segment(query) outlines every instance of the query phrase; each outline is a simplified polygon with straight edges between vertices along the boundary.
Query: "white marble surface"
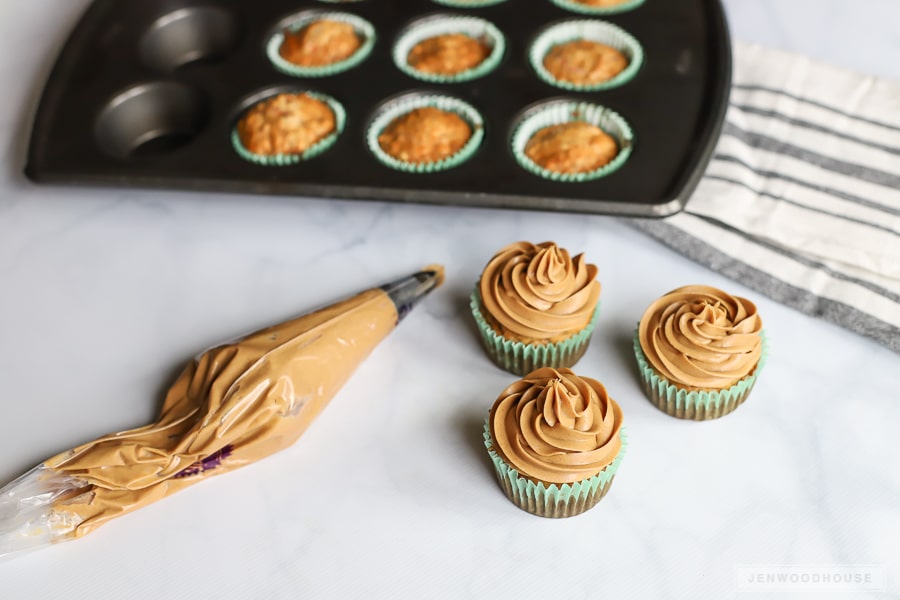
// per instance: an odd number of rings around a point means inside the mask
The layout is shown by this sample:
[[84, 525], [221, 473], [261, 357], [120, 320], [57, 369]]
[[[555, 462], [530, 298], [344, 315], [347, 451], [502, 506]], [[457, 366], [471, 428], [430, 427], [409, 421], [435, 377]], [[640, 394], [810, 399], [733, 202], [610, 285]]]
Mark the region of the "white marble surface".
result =
[[[27, 118], [57, 47], [88, 0], [3, 0], [0, 24], [0, 158], [0, 483], [50, 455], [103, 433], [149, 422], [178, 367], [194, 353], [221, 340], [436, 261], [447, 265], [449, 280], [378, 349], [296, 446], [257, 465], [211, 481], [123, 518], [84, 538], [0, 563], [0, 597], [12, 599], [390, 598], [730, 598], [821, 597], [814, 594], [739, 594], [735, 569], [741, 565], [875, 564], [887, 578], [884, 592], [829, 597], [900, 598], [900, 391], [900, 357], [861, 337], [794, 312], [689, 262], [611, 218], [242, 196], [38, 187], [21, 177]], [[512, 379], [482, 356], [465, 308], [465, 297], [489, 254], [508, 241], [550, 239], [588, 254], [599, 266], [605, 296], [597, 335], [577, 370], [603, 380], [624, 409], [631, 445], [610, 495], [594, 511], [567, 521], [541, 520], [509, 504], [494, 481], [480, 442], [480, 422], [497, 393]], [[644, 305], [669, 288], [692, 282], [708, 283], [757, 299], [772, 340], [773, 354], [749, 403], [727, 419], [701, 424], [674, 421], [648, 404], [637, 385], [628, 339]], [[734, 36], [808, 54], [876, 74], [900, 77], [900, 5], [894, 0], [727, 0]]]

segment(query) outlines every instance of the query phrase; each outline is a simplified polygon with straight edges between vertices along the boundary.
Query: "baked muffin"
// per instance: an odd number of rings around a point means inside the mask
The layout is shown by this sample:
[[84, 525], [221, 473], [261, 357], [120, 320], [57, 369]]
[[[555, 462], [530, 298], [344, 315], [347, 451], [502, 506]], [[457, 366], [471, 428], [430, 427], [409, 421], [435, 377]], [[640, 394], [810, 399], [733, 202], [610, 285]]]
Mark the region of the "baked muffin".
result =
[[595, 125], [582, 121], [574, 121], [542, 128], [534, 134], [525, 147], [525, 155], [542, 168], [559, 173], [580, 173], [589, 172], [604, 166], [614, 159], [618, 152], [616, 141], [608, 134]]
[[361, 48], [363, 42], [350, 23], [325, 19], [320, 19], [308, 24], [296, 31], [284, 30], [283, 41], [279, 49], [280, 56], [292, 64], [304, 67], [320, 67], [340, 62], [349, 58]]
[[604, 7], [602, 8], [617, 6], [633, 1], [631, 0], [571, 0], [573, 2], [591, 7]]
[[326, 102], [313, 97], [306, 93], [282, 93], [257, 103], [242, 116], [237, 125], [237, 132], [241, 145], [252, 154], [267, 156], [287, 154], [302, 154], [316, 144], [336, 132], [336, 121], [335, 114]]
[[651, 402], [666, 413], [679, 418], [698, 420], [708, 420], [726, 415], [742, 404], [751, 390], [765, 359], [765, 341], [761, 319], [754, 304], [750, 301], [708, 286], [693, 285], [679, 288], [664, 295], [650, 305], [643, 314], [635, 335], [634, 346], [645, 390]]
[[484, 40], [480, 40], [461, 33], [449, 33], [428, 38], [416, 44], [410, 51], [407, 57], [408, 64], [414, 69], [422, 73], [441, 75], [455, 75], [479, 66], [491, 53], [492, 49]]
[[472, 129], [468, 123], [456, 113], [439, 109], [431, 106], [423, 106], [411, 110], [393, 119], [378, 136], [378, 144], [385, 153], [394, 158], [403, 162], [417, 164], [438, 162], [455, 154], [463, 148], [472, 136]]
[[547, 517], [567, 517], [579, 514], [596, 505], [608, 491], [623, 456], [622, 411], [601, 383], [586, 377], [580, 377], [568, 369], [541, 368], [528, 374], [505, 389], [495, 401], [485, 425], [484, 438], [500, 484], [509, 499], [522, 509], [536, 515]]
[[596, 265], [588, 264], [583, 254], [571, 258], [568, 251], [549, 241], [535, 245], [524, 241], [511, 244], [500, 250], [487, 264], [471, 297], [470, 305], [488, 355], [498, 366], [519, 376], [541, 367], [572, 367], [587, 349], [596, 321], [601, 285], [596, 279], [598, 271]]
[[626, 69], [629, 63], [628, 59], [620, 50], [599, 42], [582, 39], [559, 44], [552, 47], [543, 60], [544, 68], [558, 81], [568, 82], [579, 85], [589, 85], [608, 81]]

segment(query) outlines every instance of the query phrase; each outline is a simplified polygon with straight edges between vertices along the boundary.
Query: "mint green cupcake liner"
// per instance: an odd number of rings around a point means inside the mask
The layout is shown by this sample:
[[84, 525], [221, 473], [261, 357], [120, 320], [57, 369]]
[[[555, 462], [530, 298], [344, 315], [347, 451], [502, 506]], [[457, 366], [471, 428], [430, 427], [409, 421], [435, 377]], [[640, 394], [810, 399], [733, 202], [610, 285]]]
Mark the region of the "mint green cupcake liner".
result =
[[[504, 36], [493, 24], [483, 19], [473, 17], [442, 14], [423, 18], [410, 25], [405, 32], [401, 34], [393, 49], [393, 58], [397, 67], [406, 74], [413, 78], [434, 83], [457, 83], [472, 80], [483, 76], [495, 69], [502, 59], [506, 45]], [[445, 34], [464, 34], [475, 39], [485, 40], [492, 50], [489, 56], [477, 66], [452, 76], [419, 72], [407, 62], [410, 51], [419, 43], [427, 39]]]
[[464, 9], [467, 8], [480, 8], [499, 4], [507, 0], [432, 0], [436, 3], [441, 5]]
[[522, 475], [505, 461], [494, 448], [488, 420], [486, 419], [483, 434], [485, 446], [493, 463], [499, 483], [508, 498], [521, 509], [538, 516], [550, 518], [565, 518], [580, 514], [595, 506], [607, 493], [624, 456], [627, 444], [627, 437], [623, 428], [619, 433], [622, 445], [613, 462], [595, 476], [570, 484], [546, 484], [534, 481]]
[[[376, 32], [374, 26], [364, 19], [350, 13], [313, 9], [304, 11], [284, 21], [278, 32], [271, 37], [266, 47], [267, 56], [275, 68], [284, 74], [296, 77], [307, 77], [311, 78], [331, 76], [348, 70], [358, 65], [368, 57], [376, 43]], [[294, 64], [282, 57], [279, 52], [284, 39], [284, 29], [295, 32], [312, 23], [324, 19], [341, 22], [350, 24], [362, 41], [361, 45], [354, 54], [344, 60], [329, 65], [317, 66], [302, 66]]]
[[[625, 163], [631, 154], [634, 141], [633, 131], [625, 119], [613, 110], [600, 105], [570, 100], [553, 100], [534, 107], [524, 114], [514, 132], [511, 141], [511, 149], [518, 163], [524, 168], [534, 174], [552, 181], [576, 183], [598, 179], [615, 172]], [[577, 173], [562, 173], [543, 168], [528, 157], [525, 153], [526, 145], [536, 133], [543, 128], [574, 121], [583, 121], [595, 125], [614, 138], [619, 148], [618, 154], [608, 163], [592, 171]]]
[[[287, 154], [263, 155], [251, 152], [243, 145], [238, 132], [237, 125], [231, 130], [231, 142], [237, 154], [246, 160], [262, 166], [287, 166], [311, 159], [321, 154], [330, 148], [337, 140], [344, 128], [346, 121], [346, 112], [342, 105], [333, 98], [320, 93], [303, 90], [294, 90], [293, 93], [305, 93], [311, 97], [326, 103], [334, 114], [335, 120], [335, 131], [325, 137], [301, 153]], [[278, 93], [259, 100], [259, 102], [265, 101]], [[251, 110], [251, 106], [246, 110]]]
[[644, 390], [650, 402], [668, 415], [682, 419], [701, 421], [716, 419], [726, 415], [737, 409], [748, 397], [768, 357], [768, 342], [765, 333], [761, 331], [762, 347], [760, 359], [751, 374], [745, 377], [729, 388], [722, 390], [688, 390], [680, 387], [659, 376], [649, 363], [641, 347], [638, 330], [636, 329], [633, 340], [634, 350], [638, 365]]
[[494, 363], [504, 370], [519, 376], [523, 376], [540, 367], [570, 368], [578, 362], [588, 348], [592, 334], [598, 320], [600, 309], [599, 302], [587, 327], [571, 336], [557, 343], [528, 344], [503, 337], [493, 329], [482, 314], [480, 293], [476, 287], [470, 298], [470, 306], [485, 350]]
[[[484, 135], [484, 122], [477, 110], [467, 103], [454, 97], [432, 94], [410, 93], [386, 102], [368, 127], [366, 137], [368, 147], [374, 156], [385, 165], [396, 170], [414, 173], [428, 173], [450, 169], [459, 165], [469, 159], [479, 147]], [[378, 137], [393, 120], [413, 110], [425, 107], [432, 107], [445, 111], [455, 113], [468, 123], [472, 130], [471, 136], [466, 144], [456, 153], [442, 160], [429, 163], [411, 163], [396, 158], [386, 153], [379, 144]]]
[[[623, 29], [608, 22], [588, 19], [576, 19], [562, 22], [547, 28], [537, 37], [530, 47], [529, 56], [532, 67], [543, 81], [555, 87], [575, 92], [592, 92], [610, 89], [626, 84], [633, 79], [640, 69], [643, 62], [644, 52], [639, 42]], [[629, 62], [628, 66], [621, 72], [608, 80], [590, 84], [578, 84], [556, 79], [544, 66], [543, 62], [545, 57], [556, 45], [578, 40], [586, 40], [601, 43], [612, 47], [623, 53]]]
[[592, 6], [580, 3], [573, 0], [550, 0], [557, 6], [566, 10], [587, 15], [607, 15], [620, 13], [632, 10], [639, 7], [644, 4], [645, 0], [629, 0], [613, 6]]

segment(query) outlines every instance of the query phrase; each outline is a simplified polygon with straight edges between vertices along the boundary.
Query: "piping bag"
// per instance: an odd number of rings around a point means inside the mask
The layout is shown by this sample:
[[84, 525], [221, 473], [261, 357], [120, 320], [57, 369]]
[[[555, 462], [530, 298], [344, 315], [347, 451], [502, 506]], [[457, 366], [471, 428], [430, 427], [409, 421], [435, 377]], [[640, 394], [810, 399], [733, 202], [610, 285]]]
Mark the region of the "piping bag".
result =
[[286, 448], [295, 442], [360, 364], [422, 297], [443, 283], [443, 267], [431, 266], [406, 278], [362, 292], [350, 298], [207, 351], [189, 363], [167, 393], [159, 418], [154, 424], [108, 435], [50, 458], [0, 490], [0, 557], [85, 535], [114, 518], [168, 496], [209, 477], [237, 469]]

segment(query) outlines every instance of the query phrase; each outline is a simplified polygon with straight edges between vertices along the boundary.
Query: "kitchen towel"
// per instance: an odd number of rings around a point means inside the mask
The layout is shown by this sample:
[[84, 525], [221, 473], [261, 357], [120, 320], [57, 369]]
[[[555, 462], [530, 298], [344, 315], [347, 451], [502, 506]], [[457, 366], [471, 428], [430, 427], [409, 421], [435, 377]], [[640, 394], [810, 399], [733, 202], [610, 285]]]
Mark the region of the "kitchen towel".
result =
[[635, 219], [632, 224], [679, 252], [778, 301], [871, 338], [900, 353], [900, 82], [849, 72], [796, 55], [756, 46], [735, 44], [733, 88], [722, 134], [706, 174], [683, 212], [661, 220]]

